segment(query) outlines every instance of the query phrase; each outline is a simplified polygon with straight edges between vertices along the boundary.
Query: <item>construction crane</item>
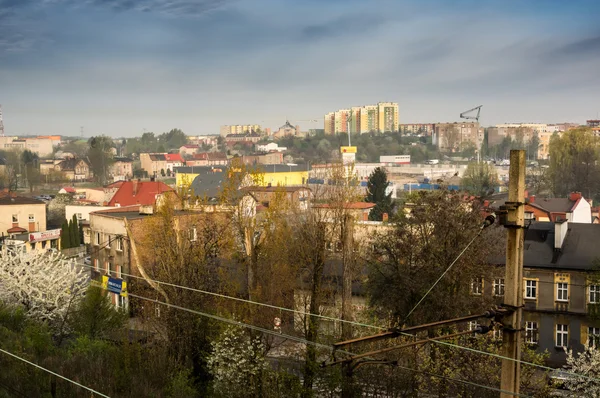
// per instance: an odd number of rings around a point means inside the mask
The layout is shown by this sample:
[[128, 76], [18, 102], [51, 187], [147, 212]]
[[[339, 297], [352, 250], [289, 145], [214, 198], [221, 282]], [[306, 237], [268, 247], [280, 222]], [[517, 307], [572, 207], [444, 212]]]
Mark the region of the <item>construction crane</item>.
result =
[[[483, 105], [481, 105], [464, 112], [463, 112], [460, 114], [460, 118], [467, 119], [475, 120], [478, 122], [480, 116], [480, 112]], [[477, 112], [476, 116], [471, 115], [467, 115], [470, 113], [475, 111], [476, 109], [477, 111]]]
[[5, 135], [3, 122], [2, 111], [2, 107], [0, 103], [0, 137], [4, 137]]

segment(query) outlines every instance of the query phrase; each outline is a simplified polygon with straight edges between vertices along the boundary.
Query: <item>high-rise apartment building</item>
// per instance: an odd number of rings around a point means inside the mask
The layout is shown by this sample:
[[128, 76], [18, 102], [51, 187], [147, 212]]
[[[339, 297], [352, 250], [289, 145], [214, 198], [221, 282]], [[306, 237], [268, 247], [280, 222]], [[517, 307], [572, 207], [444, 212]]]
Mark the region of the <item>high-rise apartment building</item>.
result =
[[341, 109], [335, 112], [330, 112], [324, 116], [324, 129], [326, 134], [347, 133], [349, 129], [352, 134], [359, 134], [373, 132], [394, 132], [398, 131], [398, 103], [382, 102], [375, 105], [370, 105], [358, 107], [353, 107], [349, 109]]
[[484, 135], [484, 129], [480, 127], [479, 122], [456, 122], [452, 123], [441, 123], [435, 124], [435, 130], [432, 139], [432, 143], [437, 146], [439, 150], [446, 152], [452, 152], [459, 151], [465, 148], [466, 145], [472, 145], [479, 150], [483, 141]]
[[231, 134], [244, 134], [253, 132], [264, 131], [260, 125], [222, 125], [220, 128], [220, 135], [224, 137]]

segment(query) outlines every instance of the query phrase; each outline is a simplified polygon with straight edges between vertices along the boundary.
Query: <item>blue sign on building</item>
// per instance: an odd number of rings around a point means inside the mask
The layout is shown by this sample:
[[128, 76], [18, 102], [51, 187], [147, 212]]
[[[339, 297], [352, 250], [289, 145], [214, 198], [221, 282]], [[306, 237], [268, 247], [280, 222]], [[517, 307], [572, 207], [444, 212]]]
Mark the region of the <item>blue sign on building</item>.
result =
[[122, 279], [108, 278], [107, 289], [111, 292], [119, 294], [122, 292]]

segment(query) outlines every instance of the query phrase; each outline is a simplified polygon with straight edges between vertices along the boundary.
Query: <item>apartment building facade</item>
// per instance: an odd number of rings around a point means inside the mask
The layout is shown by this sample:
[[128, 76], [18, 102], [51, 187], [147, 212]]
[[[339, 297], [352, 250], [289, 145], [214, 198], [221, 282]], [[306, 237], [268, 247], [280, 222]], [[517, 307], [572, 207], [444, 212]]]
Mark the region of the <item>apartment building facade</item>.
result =
[[353, 107], [339, 110], [325, 114], [324, 119], [324, 130], [326, 134], [348, 133], [348, 131], [352, 134], [359, 134], [375, 132], [394, 132], [398, 131], [398, 104], [391, 102], [381, 102], [375, 105], [369, 105], [358, 107]]
[[451, 152], [459, 151], [463, 149], [468, 145], [473, 145], [477, 149], [481, 148], [484, 138], [484, 129], [480, 127], [479, 122], [454, 122], [452, 123], [441, 123], [435, 124], [435, 128], [432, 137], [432, 143], [437, 146], [440, 151]]
[[237, 135], [241, 134], [256, 133], [263, 130], [261, 125], [253, 124], [247, 125], [222, 125], [220, 128], [220, 135], [223, 137], [233, 134]]

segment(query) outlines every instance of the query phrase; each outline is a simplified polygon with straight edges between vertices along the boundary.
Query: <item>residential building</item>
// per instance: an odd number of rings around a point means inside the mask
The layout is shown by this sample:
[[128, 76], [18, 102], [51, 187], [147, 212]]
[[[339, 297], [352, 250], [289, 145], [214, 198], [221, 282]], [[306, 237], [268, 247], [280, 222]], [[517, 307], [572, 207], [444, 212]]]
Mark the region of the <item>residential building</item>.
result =
[[258, 204], [259, 205], [268, 208], [274, 200], [285, 200], [290, 204], [297, 207], [300, 210], [307, 210], [311, 199], [311, 191], [308, 187], [298, 186], [291, 187], [279, 186], [268, 186], [264, 187], [256, 186], [249, 186], [239, 189], [243, 192], [252, 195]]
[[191, 195], [204, 199], [209, 202], [217, 202], [221, 196], [224, 182], [227, 178], [227, 171], [224, 169], [208, 167], [198, 168], [200, 169], [194, 168], [196, 172], [187, 176], [178, 172], [177, 176], [180, 177], [180, 182], [177, 186], [182, 188], [189, 187]]
[[163, 170], [166, 174], [167, 166], [167, 160], [164, 153], [140, 153], [140, 158], [141, 168], [147, 172], [149, 176], [159, 176]]
[[287, 150], [287, 148], [278, 146], [278, 144], [274, 142], [269, 142], [271, 143], [263, 144], [257, 144], [256, 143], [255, 148], [257, 152], [272, 152], [274, 151], [279, 152], [283, 152]]
[[243, 134], [228, 134], [225, 138], [227, 145], [233, 145], [236, 143], [255, 143], [261, 140], [262, 136], [256, 133], [247, 133]]
[[418, 135], [432, 136], [435, 130], [435, 124], [431, 123], [427, 123], [423, 124], [419, 123], [415, 123], [411, 124], [399, 124], [399, 132], [403, 134]]
[[[600, 335], [600, 321], [595, 317], [589, 316], [590, 312], [596, 311], [600, 302], [600, 286], [594, 277], [598, 271], [595, 265], [600, 255], [600, 247], [597, 243], [600, 238], [600, 225], [594, 224], [571, 223], [565, 220], [557, 222], [534, 222], [526, 228], [524, 246], [524, 270], [523, 278], [524, 296], [523, 329], [525, 333], [525, 341], [543, 351], [547, 351], [550, 355], [549, 361], [551, 365], [558, 366], [564, 365], [566, 356], [565, 349], [571, 349], [575, 352], [580, 352], [586, 346], [595, 346]], [[494, 281], [483, 281], [484, 294], [495, 294], [492, 290], [496, 282], [503, 285], [504, 259], [499, 259], [495, 264], [503, 266], [498, 269], [498, 278]]]
[[6, 137], [0, 137], [0, 149], [5, 150], [17, 150], [21, 151], [28, 150], [37, 154], [41, 157], [44, 157], [52, 154], [55, 140], [48, 138], [23, 138], [4, 136]]
[[481, 148], [484, 137], [484, 129], [480, 127], [478, 122], [456, 122], [452, 123], [439, 123], [435, 125], [435, 129], [432, 138], [432, 143], [437, 146], [439, 150], [450, 152], [460, 151], [469, 145], [473, 145], [477, 149]]
[[129, 158], [125, 157], [114, 157], [114, 161], [111, 165], [109, 169], [109, 175], [114, 181], [130, 179], [133, 175], [133, 160]]
[[73, 181], [82, 181], [87, 180], [93, 177], [93, 173], [91, 170], [91, 166], [89, 162], [85, 159], [70, 158], [59, 162], [55, 164], [54, 170], [62, 172], [67, 179]]
[[398, 111], [398, 104], [390, 102], [381, 102], [375, 105], [371, 105], [341, 109], [337, 111], [328, 113], [324, 117], [324, 130], [326, 134], [347, 133], [349, 128], [351, 134], [360, 134], [374, 132], [393, 132], [398, 131], [399, 122]]
[[[510, 137], [514, 141], [521, 142], [525, 144], [529, 143], [533, 138], [537, 134], [539, 138], [539, 133], [531, 127], [521, 126], [504, 126], [500, 127], [488, 127], [488, 146], [492, 146], [500, 144], [506, 137]], [[548, 134], [544, 132], [540, 134]]]
[[166, 170], [170, 170], [172, 172], [175, 170], [173, 169], [185, 165], [185, 162], [179, 153], [175, 153], [177, 154], [165, 154], [166, 166]]
[[600, 136], [600, 119], [593, 119], [591, 120], [587, 120], [586, 122], [588, 127], [591, 128], [594, 133], [598, 136]]
[[221, 126], [220, 131], [220, 136], [225, 137], [228, 135], [240, 135], [252, 133], [258, 133], [263, 131], [262, 126], [254, 124], [256, 125], [225, 125]]
[[[525, 212], [531, 215], [532, 219], [536, 221], [548, 222], [549, 221], [554, 222], [566, 220], [572, 223], [592, 223], [593, 220], [590, 200], [585, 199], [580, 192], [572, 192], [565, 198], [539, 198], [534, 195], [527, 195], [525, 199]], [[507, 201], [507, 194], [496, 195], [491, 201], [486, 201], [485, 206], [497, 211]]]
[[179, 149], [179, 153], [183, 156], [191, 156], [197, 153], [200, 149], [199, 145], [195, 144], [188, 144], [181, 146]]
[[9, 235], [19, 233], [26, 233], [40, 231], [46, 231], [46, 205], [43, 201], [27, 197], [18, 196], [11, 192], [0, 192], [0, 229], [5, 235]]
[[122, 181], [118, 182], [118, 188], [112, 197], [108, 202], [108, 206], [114, 207], [118, 207], [140, 205], [146, 206], [155, 204], [160, 194], [174, 191], [174, 189], [159, 181], [147, 181], [133, 180], [131, 181]]
[[283, 152], [270, 152], [268, 153], [262, 154], [248, 155], [242, 156], [242, 161], [244, 164], [253, 165], [260, 164], [264, 165], [281, 164], [283, 163]]
[[186, 160], [186, 166], [226, 166], [228, 163], [228, 159], [226, 154], [221, 152], [203, 152], [194, 154], [191, 160]]
[[38, 136], [35, 138], [40, 139], [47, 139], [51, 140], [53, 146], [56, 147], [61, 145], [61, 136], [55, 135], [49, 135], [47, 136]]

